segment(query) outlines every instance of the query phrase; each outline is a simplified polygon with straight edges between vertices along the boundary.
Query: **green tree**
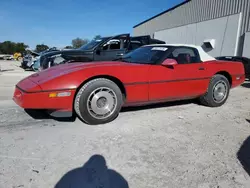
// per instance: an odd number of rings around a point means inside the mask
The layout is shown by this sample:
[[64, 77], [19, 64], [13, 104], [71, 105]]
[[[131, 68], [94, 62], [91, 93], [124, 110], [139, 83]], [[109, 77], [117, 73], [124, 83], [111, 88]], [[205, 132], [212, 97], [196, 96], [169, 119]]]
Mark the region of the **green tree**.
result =
[[82, 39], [78, 37], [77, 38], [72, 40], [72, 44], [73, 48], [78, 48], [85, 44], [86, 44], [90, 41], [87, 39]]
[[23, 44], [25, 43], [16, 43], [15, 52], [24, 53], [22, 52], [26, 51], [24, 50], [30, 46]]
[[71, 46], [66, 46], [65, 49], [73, 49], [73, 47]]
[[1, 43], [0, 44], [0, 53], [5, 54], [13, 54], [17, 52], [22, 53], [23, 53], [28, 46], [28, 45], [23, 44], [25, 43], [17, 43], [10, 41], [5, 41]]
[[97, 40], [101, 38], [101, 35], [96, 35], [94, 38], [94, 40]]
[[48, 49], [50, 48], [46, 45], [44, 44], [39, 44], [37, 45], [36, 46], [35, 50], [38, 54], [39, 53]]

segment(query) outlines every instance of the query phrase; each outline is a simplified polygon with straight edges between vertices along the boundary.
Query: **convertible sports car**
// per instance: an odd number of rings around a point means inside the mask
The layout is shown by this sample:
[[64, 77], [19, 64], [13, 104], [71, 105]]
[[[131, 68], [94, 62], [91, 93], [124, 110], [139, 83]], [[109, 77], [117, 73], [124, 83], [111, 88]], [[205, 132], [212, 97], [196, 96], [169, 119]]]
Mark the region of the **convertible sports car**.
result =
[[217, 107], [223, 105], [228, 98], [230, 89], [242, 84], [245, 79], [244, 68], [243, 64], [234, 62], [217, 60], [209, 55], [199, 46], [176, 44], [158, 44], [156, 45], [147, 45], [139, 48], [121, 57], [119, 61], [79, 63], [72, 63], [59, 65], [32, 75], [20, 81], [16, 86], [13, 99], [18, 105], [25, 109], [45, 109], [57, 111], [69, 111], [74, 112], [85, 122], [92, 125], [106, 123], [114, 120], [123, 106], [134, 106], [178, 100], [198, 98], [202, 104], [212, 107]]

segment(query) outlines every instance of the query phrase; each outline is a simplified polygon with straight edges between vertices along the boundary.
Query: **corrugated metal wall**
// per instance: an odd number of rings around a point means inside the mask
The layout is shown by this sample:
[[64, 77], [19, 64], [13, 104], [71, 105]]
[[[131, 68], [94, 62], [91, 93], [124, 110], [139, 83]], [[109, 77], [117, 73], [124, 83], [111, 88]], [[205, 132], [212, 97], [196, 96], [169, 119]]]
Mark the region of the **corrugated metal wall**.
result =
[[243, 34], [247, 31], [250, 31], [250, 0], [191, 0], [191, 1], [173, 10], [152, 19], [142, 24], [135, 27], [134, 30], [134, 35], [151, 34], [157, 31], [176, 27], [189, 24], [217, 18], [230, 15], [235, 14], [242, 12], [242, 23], [241, 34]]

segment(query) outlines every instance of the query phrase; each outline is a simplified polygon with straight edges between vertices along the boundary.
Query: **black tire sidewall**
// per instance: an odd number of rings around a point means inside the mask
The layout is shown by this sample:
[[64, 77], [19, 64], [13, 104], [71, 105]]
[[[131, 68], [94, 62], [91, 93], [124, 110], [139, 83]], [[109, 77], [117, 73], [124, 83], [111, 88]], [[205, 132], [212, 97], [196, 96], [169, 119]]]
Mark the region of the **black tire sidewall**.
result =
[[[216, 107], [222, 106], [227, 100], [229, 96], [230, 90], [230, 84], [228, 80], [225, 76], [221, 75], [215, 75], [211, 80], [209, 85], [208, 92], [206, 96], [206, 101], [208, 102], [209, 106]], [[218, 103], [214, 101], [213, 94], [213, 89], [214, 85], [220, 81], [222, 80], [226, 83], [227, 87], [227, 95], [226, 97], [222, 102]]]
[[[113, 82], [109, 80], [105, 79], [98, 79], [94, 82], [93, 82], [86, 87], [82, 93], [80, 97], [79, 104], [79, 111], [82, 118], [86, 123], [93, 125], [102, 124], [107, 123], [115, 119], [118, 115], [120, 111], [122, 106], [123, 100], [122, 94], [120, 88]], [[95, 118], [88, 112], [87, 107], [87, 102], [89, 95], [96, 89], [100, 87], [106, 87], [111, 89], [114, 91], [117, 98], [117, 105], [115, 110], [112, 115], [104, 119], [97, 119]]]

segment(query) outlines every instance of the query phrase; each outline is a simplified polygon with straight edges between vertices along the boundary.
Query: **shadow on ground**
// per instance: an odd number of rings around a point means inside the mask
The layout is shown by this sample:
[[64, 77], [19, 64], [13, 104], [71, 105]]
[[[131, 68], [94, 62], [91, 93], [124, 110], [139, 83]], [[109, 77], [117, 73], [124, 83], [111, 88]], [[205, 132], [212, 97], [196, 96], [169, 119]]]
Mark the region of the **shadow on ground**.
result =
[[126, 107], [122, 108], [121, 112], [130, 112], [134, 111], [147, 110], [157, 108], [164, 108], [174, 106], [178, 106], [194, 103], [199, 104], [194, 100], [184, 100], [180, 101], [169, 102], [154, 104], [142, 106]]
[[[124, 107], [121, 109], [121, 113], [126, 112], [131, 112], [136, 111], [153, 109], [160, 108], [165, 108], [175, 106], [176, 106], [184, 105], [194, 103], [197, 101], [191, 100], [185, 100], [181, 101], [177, 101], [173, 102], [161, 103], [149, 105], [144, 106], [128, 107]], [[69, 116], [56, 117], [52, 116], [45, 110], [41, 110], [25, 109], [25, 112], [34, 119], [40, 119], [38, 120], [45, 119], [52, 119], [56, 121], [63, 122], [74, 122], [76, 119], [77, 116], [74, 112], [72, 116], [71, 115]], [[116, 117], [117, 118], [119, 115]], [[195, 103], [197, 104], [199, 103]]]
[[76, 120], [76, 116], [75, 115], [67, 117], [66, 116], [64, 117], [54, 117], [49, 114], [46, 110], [38, 110], [28, 109], [23, 110], [31, 117], [34, 119], [40, 119], [38, 120], [45, 119], [51, 119], [61, 122], [74, 122]]
[[122, 108], [121, 112], [137, 111], [144, 110], [152, 109], [157, 108], [163, 108], [175, 106], [187, 105], [188, 104], [194, 103], [198, 104], [199, 103], [194, 100], [183, 100], [179, 101], [169, 102], [154, 104], [142, 106], [128, 107], [126, 107]]
[[240, 85], [246, 88], [250, 88], [250, 81], [246, 81], [248, 82], [242, 83], [244, 84]]
[[66, 173], [57, 183], [54, 188], [87, 188], [129, 188], [128, 182], [127, 182], [123, 176], [114, 170], [108, 168], [104, 157], [100, 155], [93, 155], [83, 166], [72, 170]]
[[32, 68], [24, 68], [21, 66], [18, 66], [24, 70], [24, 71], [35, 72]]
[[[250, 135], [243, 143], [240, 148], [237, 154], [237, 157], [240, 162], [245, 170], [248, 174], [250, 177]], [[246, 120], [249, 122], [250, 124], [250, 120]]]

